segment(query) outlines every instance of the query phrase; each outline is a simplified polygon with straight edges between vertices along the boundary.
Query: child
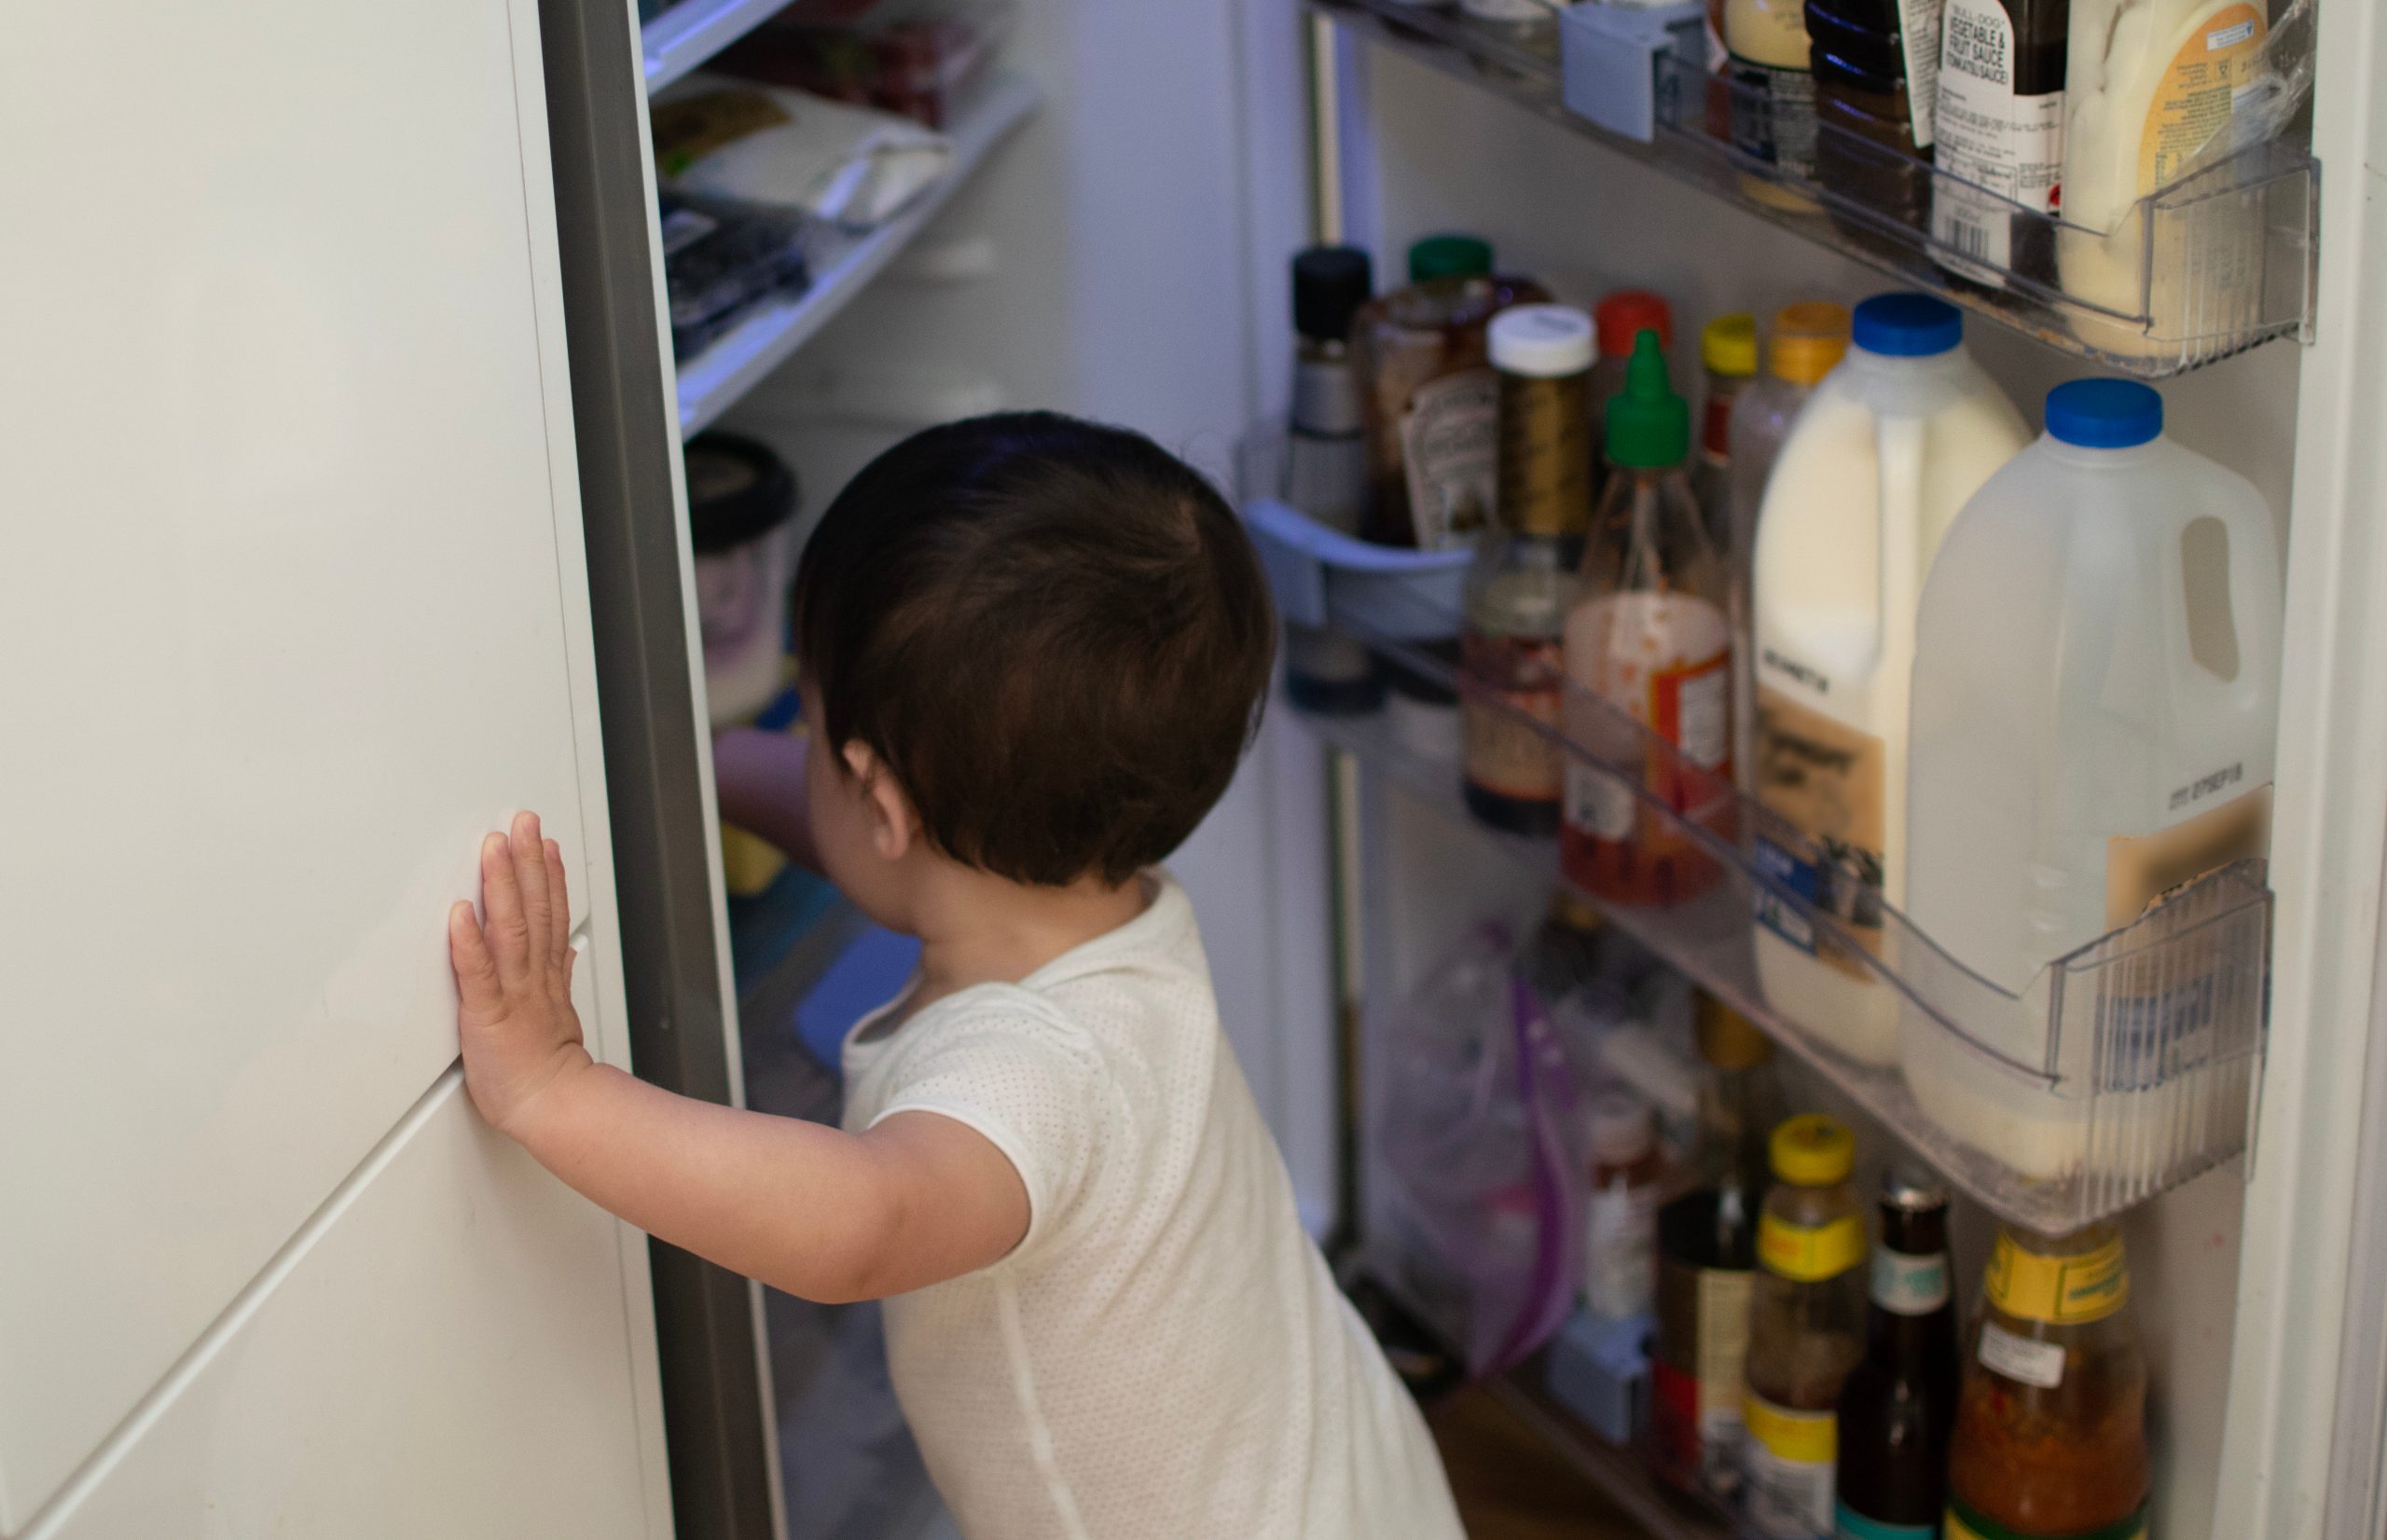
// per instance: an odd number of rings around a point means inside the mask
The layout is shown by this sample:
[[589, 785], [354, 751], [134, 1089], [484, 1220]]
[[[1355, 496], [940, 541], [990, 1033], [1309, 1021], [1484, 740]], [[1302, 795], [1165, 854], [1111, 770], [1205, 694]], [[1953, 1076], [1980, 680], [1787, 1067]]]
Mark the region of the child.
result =
[[1224, 1038], [1190, 902], [1158, 866], [1223, 793], [1255, 724], [1270, 666], [1273, 630], [1256, 559], [1229, 508], [1199, 476], [1141, 436], [1042, 413], [983, 418], [924, 432], [878, 458], [831, 505], [803, 557], [795, 596], [809, 749], [752, 734], [720, 745], [722, 799], [736, 818], [825, 873], [874, 921], [922, 939], [919, 972], [900, 998], [856, 1026], [843, 1049], [849, 1098], [843, 1131], [682, 1098], [589, 1060], [571, 1004], [562, 863], [529, 814], [481, 850], [486, 927], [461, 902], [449, 916], [467, 1085], [483, 1115], [589, 1199], [654, 1234], [799, 1297], [826, 1301], [883, 1298], [891, 1375], [931, 1474], [970, 1539], [1455, 1540], [1459, 1521], [1424, 1423], [1300, 1226], [1287, 1174]]

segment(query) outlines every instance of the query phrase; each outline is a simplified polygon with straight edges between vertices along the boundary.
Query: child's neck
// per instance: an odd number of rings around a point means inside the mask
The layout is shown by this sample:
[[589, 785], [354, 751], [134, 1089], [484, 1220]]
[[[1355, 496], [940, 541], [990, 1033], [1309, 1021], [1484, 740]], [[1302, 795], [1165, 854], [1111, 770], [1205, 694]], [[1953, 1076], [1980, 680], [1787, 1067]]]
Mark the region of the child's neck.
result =
[[922, 900], [916, 922], [922, 943], [919, 987], [909, 1003], [912, 1010], [981, 983], [1017, 983], [1061, 956], [1137, 918], [1147, 907], [1151, 897], [1140, 876], [1114, 887], [1089, 877], [1064, 887], [1034, 887], [973, 870], [948, 870]]

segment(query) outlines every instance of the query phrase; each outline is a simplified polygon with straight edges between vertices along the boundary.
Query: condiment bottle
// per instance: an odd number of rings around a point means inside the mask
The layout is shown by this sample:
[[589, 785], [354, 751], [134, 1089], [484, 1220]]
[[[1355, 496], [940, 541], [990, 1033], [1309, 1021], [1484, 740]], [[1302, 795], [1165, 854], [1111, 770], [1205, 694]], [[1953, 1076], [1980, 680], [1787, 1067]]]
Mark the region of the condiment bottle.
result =
[[1585, 1306], [1593, 1317], [1624, 1321], [1650, 1309], [1655, 1288], [1656, 1218], [1662, 1169], [1654, 1114], [1649, 1105], [1626, 1093], [1605, 1093], [1590, 1107], [1588, 1140], [1592, 1161], [1586, 1226]]
[[1589, 510], [1590, 451], [1583, 396], [1594, 354], [1591, 319], [1571, 306], [1532, 305], [1505, 309], [1491, 323], [1490, 353], [1497, 378], [1497, 516], [1470, 571], [1462, 646], [1462, 714], [1464, 791], [1468, 806], [1484, 822], [1511, 832], [1547, 835], [1556, 831], [1563, 782], [1562, 755], [1553, 735], [1563, 724], [1562, 629], [1578, 584], [1574, 570]]
[[1838, 1406], [1837, 1533], [1856, 1540], [1933, 1540], [1944, 1507], [1948, 1449], [1958, 1396], [1957, 1339], [1947, 1238], [1948, 1198], [1944, 1188], [1927, 1175], [1895, 1168], [1885, 1173], [1879, 1206], [1880, 1238], [1872, 1255], [1865, 1354], [1844, 1382]]
[[1627, 290], [1607, 293], [1593, 308], [1598, 351], [1590, 386], [1592, 440], [1594, 449], [1594, 492], [1606, 484], [1606, 415], [1609, 402], [1625, 388], [1630, 361], [1638, 334], [1645, 330], [1655, 331], [1662, 350], [1671, 350], [1675, 338], [1670, 303], [1661, 295], [1648, 290]]
[[1941, 20], [1935, 158], [1941, 174], [1935, 177], [1931, 222], [1934, 259], [1944, 268], [1991, 287], [2003, 287], [2008, 271], [2043, 282], [2053, 277], [2053, 224], [2041, 216], [2057, 214], [2063, 187], [2068, 0], [1947, 0]]
[[[1348, 340], [1354, 316], [1373, 291], [1369, 254], [1354, 246], [1313, 247], [1296, 254], [1292, 264], [1294, 327], [1298, 337], [1282, 489], [1287, 502], [1321, 523], [1347, 533], [1358, 533], [1368, 493], [1359, 389]], [[1366, 648], [1347, 636], [1288, 624], [1284, 646], [1289, 696], [1303, 709], [1331, 714], [1364, 712], [1380, 708], [1385, 694]]]
[[1759, 1216], [1771, 1179], [1766, 1135], [1780, 1119], [1781, 1097], [1772, 1061], [1772, 1043], [1746, 1019], [1704, 992], [1694, 998], [1696, 1046], [1702, 1063], [1696, 1137], [1681, 1188], [1659, 1210], [1658, 1329], [1652, 1356], [1649, 1458], [1661, 1478], [1684, 1491], [1703, 1490], [1728, 1501], [1739, 1490], [1744, 1391], [1743, 1370], [1750, 1322]]
[[1382, 544], [1429, 549], [1458, 548], [1479, 538], [1491, 513], [1497, 480], [1497, 388], [1486, 352], [1486, 329], [1492, 316], [1513, 303], [1549, 298], [1540, 287], [1527, 280], [1494, 277], [1492, 247], [1472, 235], [1444, 234], [1419, 240], [1408, 251], [1409, 286], [1378, 296], [1356, 315], [1351, 331], [1361, 387], [1371, 489], [1362, 535]]
[[[1732, 137], [1735, 148], [1757, 161], [1774, 166], [1790, 178], [1804, 179], [1814, 174], [1815, 127], [1811, 44], [1805, 26], [1803, 0], [1727, 0], [1723, 33], [1732, 89]], [[1796, 206], [1812, 206], [1793, 192], [1786, 199]], [[1776, 191], [1765, 200], [1783, 203], [1787, 195]], [[1763, 184], [1752, 182], [1752, 190], [1764, 198]]]
[[1753, 794], [1755, 710], [1751, 574], [1757, 517], [1767, 478], [1794, 418], [1814, 386], [1838, 364], [1846, 351], [1851, 323], [1846, 308], [1826, 302], [1801, 302], [1777, 311], [1768, 349], [1768, 371], [1741, 391], [1733, 404], [1727, 438], [1730, 537], [1725, 548], [1732, 571], [1728, 612], [1732, 639], [1733, 768], [1742, 791]]
[[2001, 1225], [1971, 1330], [1948, 1467], [1946, 1533], [1951, 1540], [2140, 1540], [2151, 1475], [2146, 1426], [2146, 1368], [2129, 1308], [2130, 1282], [2122, 1239], [2111, 1225], [2098, 1225], [2063, 1239], [2045, 1239]]
[[1607, 419], [1609, 474], [1584, 557], [1583, 586], [1566, 619], [1566, 721], [1570, 738], [1609, 769], [1578, 757], [1567, 762], [1561, 859], [1566, 875], [1600, 899], [1631, 903], [1671, 904], [1694, 897], [1717, 880], [1720, 869], [1674, 821], [1643, 803], [1619, 769], [1675, 815], [1706, 822], [1729, 838], [1733, 818], [1730, 791], [1730, 656], [1725, 564], [1705, 529], [1687, 477], [1688, 404], [1670, 389], [1658, 335], [1645, 329], [1636, 342], [1626, 389], [1609, 404]]
[[1712, 540], [1730, 564], [1737, 562], [1730, 508], [1730, 422], [1738, 397], [1755, 379], [1758, 364], [1758, 343], [1755, 318], [1745, 311], [1713, 317], [1701, 333], [1701, 350], [1705, 377], [1699, 445], [1691, 474], [1692, 488]]
[[1865, 1230], [1858, 1199], [1851, 1181], [1856, 1146], [1847, 1126], [1829, 1117], [1807, 1113], [1777, 1126], [1770, 1141], [1774, 1185], [1766, 1197], [1758, 1243], [1760, 1266], [1754, 1288], [1745, 1371], [1745, 1514], [1751, 1532], [1769, 1540], [1829, 1540], [1834, 1527], [1837, 1408], [1844, 1381], [1860, 1357], [1865, 1303]]

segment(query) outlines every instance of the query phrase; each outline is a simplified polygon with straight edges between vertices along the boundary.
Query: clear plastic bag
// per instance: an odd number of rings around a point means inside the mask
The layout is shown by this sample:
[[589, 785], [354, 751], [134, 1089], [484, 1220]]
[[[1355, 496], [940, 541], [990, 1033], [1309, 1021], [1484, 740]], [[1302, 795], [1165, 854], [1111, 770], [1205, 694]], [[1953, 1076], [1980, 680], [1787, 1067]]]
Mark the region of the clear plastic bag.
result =
[[1516, 947], [1505, 926], [1484, 925], [1400, 1009], [1388, 1033], [1386, 1093], [1376, 1142], [1389, 1183], [1395, 1241], [1411, 1299], [1466, 1356], [1469, 1371], [1480, 1376], [1513, 1365], [1552, 1336], [1570, 1310], [1580, 1284], [1586, 1164], [1576, 1067], [1546, 1006], [1516, 968]]

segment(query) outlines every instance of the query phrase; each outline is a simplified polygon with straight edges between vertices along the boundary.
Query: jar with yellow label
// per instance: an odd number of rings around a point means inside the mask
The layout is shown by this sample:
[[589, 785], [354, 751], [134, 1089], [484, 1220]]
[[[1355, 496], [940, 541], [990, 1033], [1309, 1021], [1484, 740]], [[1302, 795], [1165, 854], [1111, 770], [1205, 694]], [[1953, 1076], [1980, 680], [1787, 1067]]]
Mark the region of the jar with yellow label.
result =
[[1771, 1540], [1827, 1540], [1834, 1532], [1837, 1406], [1843, 1381], [1861, 1357], [1867, 1296], [1865, 1231], [1861, 1203], [1852, 1183], [1854, 1139], [1844, 1123], [1810, 1113], [1791, 1118], [1774, 1129], [1770, 1149], [1775, 1182], [1766, 1197], [1758, 1236], [1759, 1269], [1753, 1298], [1745, 1391], [1744, 1493], [1748, 1532]]
[[2111, 1225], [2100, 1225], [2057, 1240], [2002, 1226], [1997, 1235], [1970, 1338], [1951, 1452], [1945, 1532], [1951, 1540], [2143, 1540], [2150, 1476], [2146, 1424], [2146, 1370], [2129, 1308], [2130, 1280], [2122, 1240]]

